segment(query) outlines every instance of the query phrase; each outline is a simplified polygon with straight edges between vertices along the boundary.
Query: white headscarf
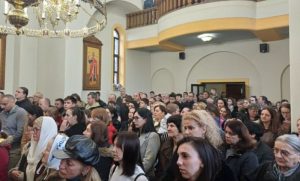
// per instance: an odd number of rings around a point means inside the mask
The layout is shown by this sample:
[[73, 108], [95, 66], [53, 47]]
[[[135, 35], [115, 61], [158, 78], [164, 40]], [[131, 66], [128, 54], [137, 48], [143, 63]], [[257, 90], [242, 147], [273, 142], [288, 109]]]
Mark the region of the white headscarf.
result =
[[36, 167], [40, 160], [41, 160], [43, 151], [45, 150], [49, 141], [56, 135], [57, 135], [57, 125], [53, 118], [51, 117], [43, 116], [42, 119], [42, 125], [41, 127], [39, 141], [37, 142], [32, 139], [34, 138], [31, 138], [31, 143], [27, 157], [27, 160], [28, 164], [26, 168], [26, 176], [28, 181], [33, 181], [35, 173]]
[[58, 170], [59, 170], [60, 161], [62, 160], [56, 158], [53, 156], [53, 152], [56, 150], [63, 150], [63, 147], [64, 149], [66, 143], [69, 138], [68, 136], [62, 134], [58, 134], [55, 138], [55, 139], [52, 145], [51, 149], [49, 153], [47, 164], [48, 169], [49, 168], [52, 168]]

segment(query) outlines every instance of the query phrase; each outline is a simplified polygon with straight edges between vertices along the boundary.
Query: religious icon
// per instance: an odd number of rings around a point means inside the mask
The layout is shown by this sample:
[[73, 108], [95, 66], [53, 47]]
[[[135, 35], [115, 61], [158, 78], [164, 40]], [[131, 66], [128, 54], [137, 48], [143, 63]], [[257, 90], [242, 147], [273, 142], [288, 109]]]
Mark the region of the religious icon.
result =
[[100, 89], [101, 77], [101, 48], [102, 44], [98, 39], [93, 36], [85, 38], [84, 39], [84, 55], [83, 76], [83, 90], [98, 90]]

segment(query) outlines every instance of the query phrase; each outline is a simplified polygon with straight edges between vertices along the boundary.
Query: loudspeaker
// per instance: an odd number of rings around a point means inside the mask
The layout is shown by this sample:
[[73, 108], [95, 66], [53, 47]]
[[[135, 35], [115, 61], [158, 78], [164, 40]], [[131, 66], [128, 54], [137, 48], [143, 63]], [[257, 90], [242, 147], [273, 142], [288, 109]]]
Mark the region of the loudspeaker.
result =
[[265, 53], [269, 52], [269, 44], [265, 43], [261, 43], [263, 44], [260, 44], [260, 51], [261, 53]]
[[179, 52], [179, 59], [181, 60], [185, 60], [186, 54], [185, 56], [185, 52]]

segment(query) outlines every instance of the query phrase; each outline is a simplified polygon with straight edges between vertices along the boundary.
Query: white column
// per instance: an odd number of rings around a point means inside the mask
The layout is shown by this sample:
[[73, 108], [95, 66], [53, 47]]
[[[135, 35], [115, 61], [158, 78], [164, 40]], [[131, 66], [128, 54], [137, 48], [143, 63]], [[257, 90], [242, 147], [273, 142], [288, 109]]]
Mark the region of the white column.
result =
[[289, 0], [289, 46], [290, 52], [289, 50], [290, 56], [290, 75], [291, 105], [292, 127], [292, 131], [297, 131], [296, 124], [298, 118], [299, 120], [300, 116], [300, 78], [299, 80], [300, 72], [299, 74], [300, 66], [300, 53], [299, 49], [300, 45], [300, 20], [299, 22], [300, 17], [300, 13], [299, 9], [300, 5], [300, 1], [298, 0]]

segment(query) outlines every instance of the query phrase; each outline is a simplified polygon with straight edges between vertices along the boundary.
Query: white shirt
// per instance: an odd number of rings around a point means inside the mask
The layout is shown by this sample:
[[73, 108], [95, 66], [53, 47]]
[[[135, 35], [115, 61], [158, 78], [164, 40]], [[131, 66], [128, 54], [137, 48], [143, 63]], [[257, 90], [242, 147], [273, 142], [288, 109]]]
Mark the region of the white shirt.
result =
[[[116, 166], [115, 171], [114, 169], [114, 173], [113, 170], [115, 166], [116, 165], [113, 165], [110, 171], [110, 174], [109, 181], [134, 181], [137, 176], [141, 173], [145, 173], [144, 172], [140, 166], [136, 165], [136, 167], [133, 175], [130, 177], [123, 175], [121, 175], [123, 171], [121, 167], [120, 166]], [[139, 176], [136, 180], [137, 181], [148, 181], [147, 177], [144, 175]]]

